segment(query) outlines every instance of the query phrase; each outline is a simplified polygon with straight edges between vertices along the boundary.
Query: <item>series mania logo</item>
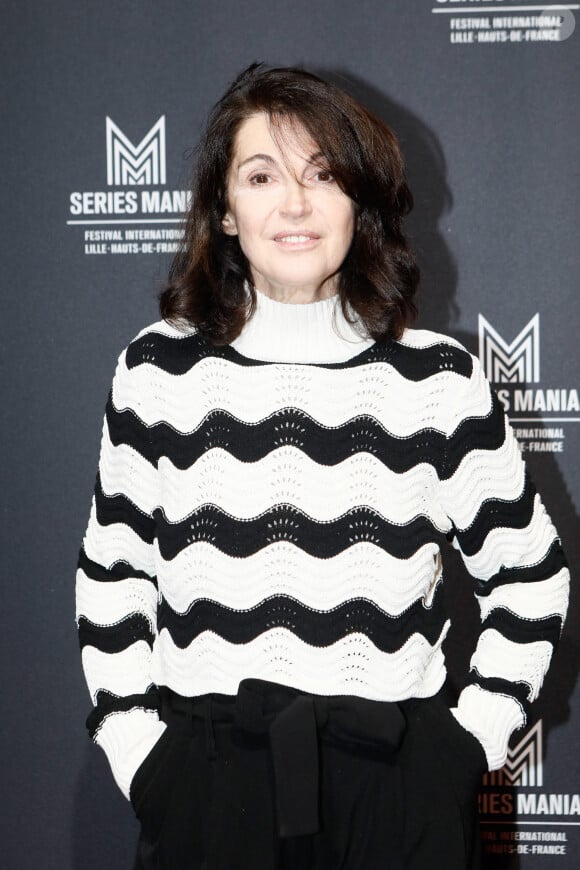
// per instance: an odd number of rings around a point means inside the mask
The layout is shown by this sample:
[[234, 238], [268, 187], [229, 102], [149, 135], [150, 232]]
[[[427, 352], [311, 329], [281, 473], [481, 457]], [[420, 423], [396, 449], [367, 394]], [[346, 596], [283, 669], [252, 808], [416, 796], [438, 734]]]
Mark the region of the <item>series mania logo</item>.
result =
[[561, 415], [580, 411], [579, 390], [560, 387], [548, 388], [537, 386], [540, 382], [540, 316], [538, 312], [532, 318], [511, 341], [507, 341], [483, 315], [479, 314], [479, 358], [485, 374], [496, 388], [498, 396], [507, 413], [522, 421], [525, 414], [535, 414], [530, 420], [544, 419], [564, 422], [570, 418], [550, 416], [557, 414]]
[[[80, 219], [68, 223], [152, 223], [175, 222], [151, 219], [156, 215], [182, 215], [188, 209], [190, 193], [185, 190], [171, 190], [166, 188], [166, 138], [165, 115], [158, 119], [137, 144], [133, 143], [109, 116], [105, 119], [106, 177], [109, 190], [74, 191], [70, 195], [70, 215]], [[85, 218], [98, 218], [91, 221]]]
[[483, 786], [479, 798], [479, 811], [482, 817], [489, 816], [580, 816], [580, 794], [543, 792], [544, 778], [542, 720], [538, 720], [524, 735], [516, 745], [509, 750], [506, 763], [502, 769], [486, 774], [483, 779]]

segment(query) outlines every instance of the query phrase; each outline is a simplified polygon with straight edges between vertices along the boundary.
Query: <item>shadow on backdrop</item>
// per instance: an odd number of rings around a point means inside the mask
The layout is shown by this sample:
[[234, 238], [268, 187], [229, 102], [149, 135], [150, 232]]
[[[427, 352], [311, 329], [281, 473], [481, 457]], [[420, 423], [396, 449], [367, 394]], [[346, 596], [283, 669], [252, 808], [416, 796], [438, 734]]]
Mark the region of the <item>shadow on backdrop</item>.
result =
[[414, 208], [405, 223], [406, 232], [421, 268], [421, 279], [417, 295], [419, 311], [417, 326], [446, 333], [458, 314], [456, 302], [457, 280], [457, 268], [441, 229], [442, 217], [452, 209], [453, 198], [447, 182], [447, 168], [440, 142], [433, 131], [416, 115], [369, 83], [342, 70], [315, 70], [318, 74], [346, 90], [391, 127], [399, 139], [405, 160], [408, 182], [415, 201]]

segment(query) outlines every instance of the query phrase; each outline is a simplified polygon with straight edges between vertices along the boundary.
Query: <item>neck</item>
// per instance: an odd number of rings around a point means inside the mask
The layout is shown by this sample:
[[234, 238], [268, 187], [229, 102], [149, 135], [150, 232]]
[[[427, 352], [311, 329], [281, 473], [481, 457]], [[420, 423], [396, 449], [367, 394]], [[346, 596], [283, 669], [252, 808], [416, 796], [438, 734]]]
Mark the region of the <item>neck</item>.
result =
[[321, 301], [337, 295], [338, 289], [337, 282], [334, 276], [318, 286], [306, 285], [299, 285], [287, 286], [274, 285], [269, 282], [256, 282], [255, 287], [257, 292], [259, 292], [275, 301], [285, 304], [308, 304]]

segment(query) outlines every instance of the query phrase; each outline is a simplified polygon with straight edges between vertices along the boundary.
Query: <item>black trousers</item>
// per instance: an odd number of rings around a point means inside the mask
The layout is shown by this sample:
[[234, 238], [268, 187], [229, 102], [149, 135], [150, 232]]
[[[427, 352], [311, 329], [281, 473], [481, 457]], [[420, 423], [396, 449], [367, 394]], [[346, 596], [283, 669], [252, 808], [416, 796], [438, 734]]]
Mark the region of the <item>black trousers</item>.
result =
[[243, 680], [236, 697], [214, 693], [187, 699], [161, 688], [161, 717], [169, 727], [136, 773], [130, 797], [142, 827], [134, 870], [429, 870], [480, 870], [480, 858], [476, 795], [486, 764], [481, 744], [455, 721], [442, 694], [426, 700], [410, 700], [394, 704], [344, 696], [318, 697], [265, 680]]

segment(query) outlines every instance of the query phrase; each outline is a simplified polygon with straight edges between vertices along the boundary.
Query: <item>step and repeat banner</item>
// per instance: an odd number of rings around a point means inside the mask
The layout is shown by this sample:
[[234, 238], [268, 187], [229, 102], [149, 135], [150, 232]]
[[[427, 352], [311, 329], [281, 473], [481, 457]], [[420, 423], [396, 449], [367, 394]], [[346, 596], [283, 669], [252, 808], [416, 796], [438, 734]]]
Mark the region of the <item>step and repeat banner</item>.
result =
[[[278, 65], [301, 64], [343, 85], [392, 125], [402, 141], [416, 203], [408, 228], [422, 267], [419, 326], [451, 333], [479, 356], [511, 420], [534, 478], [561, 535], [572, 567], [572, 598], [567, 627], [529, 726], [515, 736], [506, 768], [485, 777], [479, 799], [486, 868], [577, 870], [580, 865], [579, 615], [575, 575], [580, 553], [580, 385], [578, 261], [578, 122], [580, 5], [500, 0], [325, 0], [279, 4], [269, 0], [206, 2], [192, 0], [36, 3], [25, 0], [3, 9], [4, 100], [2, 147], [4, 177], [3, 226], [3, 618], [3, 865], [12, 870], [122, 870], [131, 866], [137, 830], [132, 811], [112, 781], [103, 754], [87, 739], [83, 724], [91, 705], [82, 675], [74, 622], [74, 575], [77, 554], [88, 517], [106, 398], [118, 354], [141, 327], [157, 318], [156, 300], [180, 238], [196, 144], [208, 111], [233, 77], [255, 59]], [[469, 580], [454, 552], [449, 551], [446, 570], [455, 623], [447, 645], [452, 681], [460, 688], [468, 666], [477, 616]]]

